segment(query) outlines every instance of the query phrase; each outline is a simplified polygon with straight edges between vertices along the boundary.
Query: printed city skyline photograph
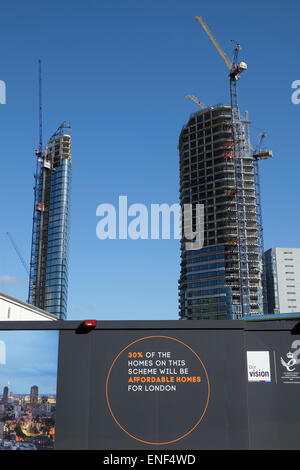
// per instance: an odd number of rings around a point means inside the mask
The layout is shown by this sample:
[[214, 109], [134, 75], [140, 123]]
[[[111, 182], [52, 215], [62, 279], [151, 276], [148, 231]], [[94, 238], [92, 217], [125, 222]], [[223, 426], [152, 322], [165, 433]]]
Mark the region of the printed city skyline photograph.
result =
[[54, 444], [55, 432], [56, 392], [58, 352], [58, 331], [1, 331], [0, 336], [0, 450], [27, 450], [52, 449]]

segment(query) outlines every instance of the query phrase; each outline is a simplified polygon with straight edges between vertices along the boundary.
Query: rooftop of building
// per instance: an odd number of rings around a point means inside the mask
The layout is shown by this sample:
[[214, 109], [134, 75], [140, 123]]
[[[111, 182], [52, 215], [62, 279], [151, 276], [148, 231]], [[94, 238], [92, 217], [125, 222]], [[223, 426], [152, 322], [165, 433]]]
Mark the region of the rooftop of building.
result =
[[227, 104], [223, 103], [218, 103], [214, 105], [210, 105], [202, 109], [200, 108], [196, 111], [190, 114], [187, 123], [182, 128], [181, 132], [186, 129], [189, 125], [191, 119], [204, 114], [209, 111], [212, 111], [224, 108], [228, 108], [226, 109], [229, 110], [231, 109], [231, 106]]
[[296, 319], [300, 318], [300, 312], [296, 312], [292, 313], [287, 313], [275, 314], [255, 315], [246, 315], [240, 318], [239, 319], [239, 320], [250, 321], [262, 321], [287, 320]]
[[272, 247], [267, 250], [265, 250], [265, 252], [276, 249], [281, 250], [300, 250], [300, 248], [298, 247]]
[[4, 300], [9, 302], [13, 304], [24, 308], [41, 316], [48, 319], [49, 320], [58, 320], [57, 316], [50, 313], [46, 311], [36, 307], [35, 306], [28, 303], [22, 301], [6, 294], [2, 292], [0, 292], [0, 300]]

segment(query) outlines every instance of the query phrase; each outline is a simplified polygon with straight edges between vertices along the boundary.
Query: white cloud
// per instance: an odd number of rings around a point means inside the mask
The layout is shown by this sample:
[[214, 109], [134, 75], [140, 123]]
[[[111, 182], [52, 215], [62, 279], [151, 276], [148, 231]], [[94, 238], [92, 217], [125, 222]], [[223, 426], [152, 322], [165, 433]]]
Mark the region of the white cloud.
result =
[[3, 275], [5, 276], [0, 276], [0, 284], [14, 284], [18, 282], [18, 279], [15, 277], [14, 277], [7, 275]]

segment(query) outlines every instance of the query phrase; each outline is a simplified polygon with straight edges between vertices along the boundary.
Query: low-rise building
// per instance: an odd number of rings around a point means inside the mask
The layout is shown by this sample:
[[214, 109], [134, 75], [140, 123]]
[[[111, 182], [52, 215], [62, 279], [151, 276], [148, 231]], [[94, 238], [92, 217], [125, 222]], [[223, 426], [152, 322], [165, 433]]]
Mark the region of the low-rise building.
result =
[[58, 319], [56, 316], [27, 303], [0, 292], [0, 321], [53, 321]]

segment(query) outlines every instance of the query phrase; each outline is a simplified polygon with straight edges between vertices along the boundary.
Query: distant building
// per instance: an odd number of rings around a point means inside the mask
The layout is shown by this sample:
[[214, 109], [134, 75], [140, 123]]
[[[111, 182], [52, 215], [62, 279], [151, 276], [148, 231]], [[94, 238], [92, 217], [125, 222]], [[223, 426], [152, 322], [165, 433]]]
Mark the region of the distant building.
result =
[[57, 316], [51, 314], [38, 308], [0, 292], [0, 321], [54, 321], [58, 319]]
[[30, 403], [33, 404], [37, 404], [38, 402], [38, 386], [35, 385], [31, 387], [30, 394]]
[[17, 418], [21, 416], [21, 411], [22, 409], [20, 405], [14, 405], [13, 407], [15, 418]]
[[264, 257], [265, 261], [267, 292], [269, 311], [269, 313], [294, 313], [300, 311], [300, 248], [271, 248], [265, 252]]
[[2, 403], [5, 404], [9, 403], [8, 402], [8, 395], [9, 391], [8, 386], [5, 386], [3, 389]]
[[30, 271], [29, 294], [29, 302], [39, 308], [55, 315], [60, 319], [65, 319], [67, 314], [68, 276], [68, 265], [70, 214], [71, 180], [72, 169], [70, 124], [64, 122], [51, 137], [44, 151], [40, 148], [37, 152], [37, 172], [35, 182], [33, 226]]

